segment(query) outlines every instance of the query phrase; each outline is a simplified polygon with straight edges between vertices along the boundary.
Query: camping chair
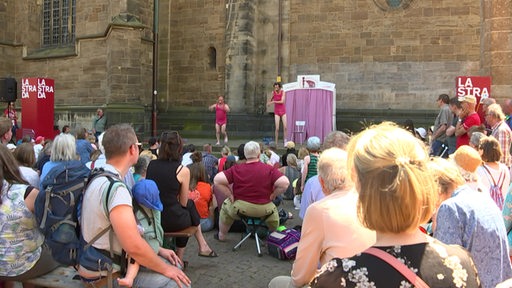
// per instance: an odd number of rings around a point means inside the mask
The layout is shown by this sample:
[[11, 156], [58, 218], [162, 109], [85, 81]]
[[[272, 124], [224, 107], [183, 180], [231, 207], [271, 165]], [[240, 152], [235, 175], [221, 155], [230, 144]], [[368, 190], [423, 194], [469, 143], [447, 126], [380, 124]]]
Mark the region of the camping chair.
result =
[[257, 252], [258, 256], [262, 257], [261, 247], [260, 243], [264, 243], [259, 234], [269, 232], [265, 222], [274, 212], [273, 211], [268, 214], [261, 217], [253, 217], [245, 215], [238, 211], [237, 214], [240, 218], [246, 228], [246, 235], [231, 249], [234, 251], [241, 247], [242, 243], [243, 243], [250, 237], [254, 237], [256, 244]]

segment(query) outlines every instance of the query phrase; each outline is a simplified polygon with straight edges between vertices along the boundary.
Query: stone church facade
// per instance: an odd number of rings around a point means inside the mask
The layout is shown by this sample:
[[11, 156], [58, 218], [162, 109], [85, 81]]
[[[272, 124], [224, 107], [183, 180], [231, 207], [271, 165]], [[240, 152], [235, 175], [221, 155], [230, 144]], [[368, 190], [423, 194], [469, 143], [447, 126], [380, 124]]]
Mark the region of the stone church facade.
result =
[[[336, 83], [337, 129], [357, 129], [358, 123], [385, 120], [401, 121], [408, 118], [430, 126], [437, 109], [434, 102], [439, 93], [455, 94], [455, 76], [492, 76], [491, 96], [501, 101], [512, 96], [512, 5], [510, 0], [330, 0], [316, 1], [294, 0], [123, 0], [118, 1], [34, 0], [0, 0], [0, 77], [14, 77], [19, 81], [24, 77], [46, 77], [56, 79], [55, 124], [89, 127], [96, 107], [105, 107], [110, 123], [131, 122], [142, 136], [148, 136], [152, 130], [178, 129], [189, 135], [199, 135], [212, 132], [214, 115], [205, 109], [223, 94], [233, 110], [228, 128], [236, 135], [245, 136], [271, 132], [272, 119], [266, 114], [265, 103], [274, 82], [279, 76], [284, 83], [296, 81], [297, 75], [320, 74], [321, 80]], [[157, 51], [157, 64], [153, 70], [153, 51]], [[152, 115], [157, 119], [157, 127], [152, 126]]]

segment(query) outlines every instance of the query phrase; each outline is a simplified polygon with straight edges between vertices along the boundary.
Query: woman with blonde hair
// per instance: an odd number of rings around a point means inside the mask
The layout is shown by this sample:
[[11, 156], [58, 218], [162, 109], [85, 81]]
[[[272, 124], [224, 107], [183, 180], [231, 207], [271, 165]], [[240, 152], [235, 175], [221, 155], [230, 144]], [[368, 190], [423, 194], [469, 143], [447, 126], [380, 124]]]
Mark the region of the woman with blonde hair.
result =
[[221, 158], [218, 159], [218, 163], [217, 168], [218, 166], [218, 172], [219, 172], [223, 171], [224, 167], [224, 163], [226, 162], [228, 156], [231, 155], [231, 151], [229, 147], [227, 146], [223, 146], [221, 150]]
[[[469, 253], [460, 247], [447, 245], [421, 232], [418, 227], [430, 219], [436, 207], [438, 193], [435, 184], [427, 168], [428, 155], [426, 146], [407, 131], [391, 123], [384, 123], [370, 128], [352, 138], [348, 146], [348, 171], [352, 171], [351, 175], [359, 194], [357, 213], [360, 221], [367, 228], [376, 231], [376, 243], [369, 249], [350, 258], [343, 259], [335, 258], [323, 266], [319, 274], [311, 283], [311, 287], [415, 287], [419, 277], [431, 287], [479, 287], [478, 277]], [[403, 264], [402, 269], [398, 270], [391, 266], [392, 262]], [[404, 276], [407, 270], [411, 277]], [[382, 260], [387, 255], [388, 260]]]

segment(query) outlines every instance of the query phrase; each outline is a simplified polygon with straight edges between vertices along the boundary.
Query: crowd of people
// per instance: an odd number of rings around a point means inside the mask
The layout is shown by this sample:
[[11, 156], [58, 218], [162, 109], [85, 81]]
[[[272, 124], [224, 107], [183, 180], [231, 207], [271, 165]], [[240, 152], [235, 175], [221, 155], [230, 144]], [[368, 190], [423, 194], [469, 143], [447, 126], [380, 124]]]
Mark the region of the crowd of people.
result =
[[[229, 241], [229, 232], [236, 221], [245, 216], [262, 218], [270, 232], [280, 229], [279, 203], [284, 200], [293, 200], [303, 222], [295, 260], [289, 275], [278, 275], [268, 283], [269, 287], [411, 287], [422, 281], [430, 287], [507, 287], [512, 275], [510, 252], [512, 223], [511, 154], [512, 132], [507, 120], [512, 110], [483, 98], [481, 116], [474, 96], [451, 98], [443, 94], [436, 99], [440, 110], [431, 130], [430, 141], [410, 123], [405, 127], [389, 122], [371, 126], [352, 136], [335, 130], [322, 139], [310, 136], [302, 148], [289, 141], [284, 143], [285, 152], [280, 156], [276, 141], [265, 144], [252, 141], [242, 144], [234, 152], [227, 145], [221, 148], [220, 158], [215, 156], [211, 144], [204, 144], [200, 152], [191, 144], [186, 145], [178, 131], [165, 131], [160, 136], [149, 139], [145, 150], [130, 125], [124, 123], [102, 128], [103, 111], [99, 108], [92, 132], [78, 127], [72, 135], [68, 129], [51, 140], [24, 141], [10, 150], [8, 146], [13, 134], [12, 119], [0, 120], [0, 156], [2, 188], [0, 197], [0, 250], [0, 281], [22, 281], [45, 274], [58, 266], [44, 242], [33, 215], [35, 196], [44, 188], [41, 182], [56, 167], [75, 160], [88, 169], [104, 169], [119, 181], [113, 187], [108, 177], [101, 175], [90, 182], [85, 190], [80, 221], [83, 239], [96, 249], [127, 257], [126, 270], [114, 261], [115, 284], [130, 287], [187, 287], [192, 284], [184, 271], [188, 265], [184, 255], [189, 237], [176, 238], [174, 250], [164, 247], [164, 232], [178, 232], [193, 226], [199, 257], [218, 257], [202, 233], [216, 229], [214, 238], [220, 242]], [[77, 268], [82, 280], [92, 283], [106, 278], [106, 272], [80, 264]], [[222, 132], [226, 145], [225, 114], [229, 109], [220, 96], [218, 102], [209, 108], [225, 116], [218, 124], [217, 145]], [[95, 237], [106, 228], [112, 232]], [[143, 227], [156, 224], [151, 231]], [[90, 134], [100, 133], [89, 141]]]

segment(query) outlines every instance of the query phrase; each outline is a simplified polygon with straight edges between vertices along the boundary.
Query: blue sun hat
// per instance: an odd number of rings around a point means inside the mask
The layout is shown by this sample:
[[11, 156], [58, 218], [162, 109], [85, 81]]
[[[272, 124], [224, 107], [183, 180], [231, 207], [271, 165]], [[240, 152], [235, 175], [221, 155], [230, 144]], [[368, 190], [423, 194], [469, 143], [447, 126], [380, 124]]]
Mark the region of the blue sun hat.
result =
[[138, 203], [143, 206], [148, 208], [157, 210], [162, 212], [163, 208], [163, 205], [160, 199], [159, 194], [159, 190], [156, 183], [152, 180], [142, 179], [135, 184], [132, 189], [133, 196]]

